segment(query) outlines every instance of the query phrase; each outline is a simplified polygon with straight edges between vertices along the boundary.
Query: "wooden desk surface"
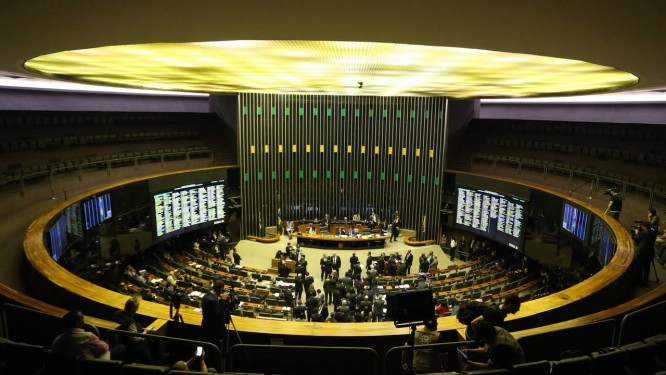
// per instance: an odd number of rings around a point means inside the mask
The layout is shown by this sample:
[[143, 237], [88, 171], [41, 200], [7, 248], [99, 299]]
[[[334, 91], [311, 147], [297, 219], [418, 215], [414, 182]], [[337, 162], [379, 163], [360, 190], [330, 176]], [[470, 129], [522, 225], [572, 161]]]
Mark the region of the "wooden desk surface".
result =
[[[534, 185], [504, 179], [504, 181], [537, 189], [573, 202], [598, 216], [612, 229], [617, 241], [617, 251], [610, 263], [596, 274], [570, 288], [534, 301], [522, 303], [520, 312], [506, 320], [515, 320], [564, 307], [587, 297], [614, 283], [628, 270], [634, 255], [633, 243], [629, 234], [619, 223], [604, 215], [602, 211], [583, 201], [576, 200], [554, 191]], [[128, 296], [117, 293], [76, 277], [51, 259], [43, 241], [43, 234], [49, 221], [68, 206], [93, 194], [129, 183], [146, 179], [146, 178], [128, 180], [89, 191], [60, 204], [34, 221], [27, 230], [24, 242], [25, 254], [32, 267], [55, 285], [88, 299], [118, 309], [122, 309]], [[324, 337], [329, 336], [383, 336], [403, 335], [409, 332], [408, 328], [396, 329], [392, 322], [335, 324], [311, 322], [279, 322], [240, 317], [234, 317], [237, 330], [258, 333], [279, 332], [283, 335], [316, 336]], [[150, 302], [142, 302], [139, 314], [159, 318], [168, 317], [170, 307]], [[201, 312], [185, 306], [181, 310], [184, 320], [190, 324], [199, 325], [201, 321]], [[454, 317], [444, 317], [439, 319], [440, 327], [451, 329], [464, 328]], [[155, 178], [163, 175], [155, 175], [148, 178]], [[334, 237], [335, 242], [342, 240]]]
[[340, 242], [357, 242], [380, 241], [390, 239], [391, 235], [381, 235], [376, 237], [372, 236], [363, 236], [359, 238], [355, 237], [349, 237], [345, 236], [337, 237], [334, 235], [328, 235], [314, 234], [316, 235], [308, 234], [300, 234], [296, 233], [293, 237], [304, 239], [309, 239], [321, 241]]

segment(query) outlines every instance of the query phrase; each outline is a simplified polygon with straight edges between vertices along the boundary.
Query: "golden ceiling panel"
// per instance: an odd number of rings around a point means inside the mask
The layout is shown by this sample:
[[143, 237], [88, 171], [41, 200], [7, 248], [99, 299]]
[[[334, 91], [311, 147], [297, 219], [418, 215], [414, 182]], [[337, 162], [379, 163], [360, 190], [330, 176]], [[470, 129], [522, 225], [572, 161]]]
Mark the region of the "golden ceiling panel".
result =
[[472, 49], [384, 43], [320, 41], [270, 40], [263, 41], [240, 40], [234, 41], [184, 43], [168, 43], [112, 46], [60, 52], [37, 57], [26, 62], [26, 68], [54, 78], [94, 84], [150, 89], [214, 93], [250, 92], [337, 95], [396, 96], [444, 96], [454, 98], [512, 98], [578, 94], [613, 91], [635, 85], [639, 79], [632, 74], [609, 67], [580, 61], [531, 55]]

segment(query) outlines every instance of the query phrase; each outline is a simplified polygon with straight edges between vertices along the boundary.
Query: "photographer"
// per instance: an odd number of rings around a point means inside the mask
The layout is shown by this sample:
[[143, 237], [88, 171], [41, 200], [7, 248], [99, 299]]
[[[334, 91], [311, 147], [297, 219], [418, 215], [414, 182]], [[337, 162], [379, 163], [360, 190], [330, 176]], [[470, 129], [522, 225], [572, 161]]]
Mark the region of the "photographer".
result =
[[226, 324], [230, 323], [230, 313], [231, 307], [230, 294], [224, 291], [224, 283], [220, 280], [216, 280], [213, 285], [213, 289], [205, 294], [202, 299], [201, 307], [202, 313], [202, 321], [201, 325], [202, 339], [204, 341], [210, 342], [222, 348], [221, 341], [227, 337], [227, 329]]
[[639, 285], [644, 285], [647, 283], [649, 276], [651, 263], [654, 256], [654, 247], [657, 235], [655, 231], [650, 230], [650, 223], [646, 222], [641, 222], [636, 226], [631, 228], [636, 251], [633, 264], [635, 279]]
[[648, 211], [648, 215], [647, 219], [650, 225], [650, 229], [655, 232], [659, 230], [658, 229], [660, 222], [660, 218], [657, 214], [656, 209], [652, 208], [651, 207]]
[[615, 219], [615, 220], [619, 221], [620, 213], [622, 209], [622, 200], [619, 194], [619, 190], [616, 188], [605, 190], [604, 195], [609, 195], [610, 199], [607, 207], [604, 214], [609, 215]]

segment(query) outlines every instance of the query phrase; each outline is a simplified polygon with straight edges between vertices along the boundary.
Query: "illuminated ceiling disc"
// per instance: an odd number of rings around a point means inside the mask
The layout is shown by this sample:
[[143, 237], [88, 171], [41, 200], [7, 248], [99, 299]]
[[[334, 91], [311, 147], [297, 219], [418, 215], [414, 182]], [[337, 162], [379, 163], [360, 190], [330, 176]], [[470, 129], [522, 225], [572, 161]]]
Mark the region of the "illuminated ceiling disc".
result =
[[37, 57], [26, 62], [26, 68], [54, 78], [86, 83], [149, 89], [213, 93], [253, 92], [303, 94], [391, 96], [443, 96], [455, 98], [508, 98], [565, 95], [606, 92], [635, 85], [638, 81], [636, 76], [613, 68], [575, 60], [473, 49], [385, 43], [277, 40], [273, 41], [230, 41], [189, 43], [170, 43], [112, 46], [60, 52]]

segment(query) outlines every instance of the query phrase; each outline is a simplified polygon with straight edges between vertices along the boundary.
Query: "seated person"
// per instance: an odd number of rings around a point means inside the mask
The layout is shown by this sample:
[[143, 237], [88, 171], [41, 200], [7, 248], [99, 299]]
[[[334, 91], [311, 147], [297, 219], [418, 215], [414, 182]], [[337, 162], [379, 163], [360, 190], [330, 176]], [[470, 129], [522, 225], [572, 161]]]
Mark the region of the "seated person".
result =
[[98, 334], [84, 330], [84, 315], [79, 310], [74, 310], [65, 314], [62, 319], [63, 333], [56, 338], [52, 343], [51, 348], [55, 353], [75, 358], [112, 359], [122, 359], [125, 351], [125, 347], [121, 345], [115, 347], [110, 350], [108, 343], [99, 339]]
[[520, 363], [525, 363], [525, 356], [521, 347], [514, 337], [506, 330], [500, 327], [493, 326], [489, 321], [481, 321], [475, 328], [475, 339], [483, 344], [483, 347], [472, 349], [463, 349], [462, 354], [468, 357], [463, 359], [469, 367], [480, 369], [507, 367]]
[[186, 362], [181, 360], [174, 363], [170, 368], [170, 370], [179, 371], [189, 371], [205, 373], [216, 373], [217, 371], [213, 368], [208, 368], [205, 362], [205, 351], [202, 350], [201, 355], [197, 357], [196, 353]]

